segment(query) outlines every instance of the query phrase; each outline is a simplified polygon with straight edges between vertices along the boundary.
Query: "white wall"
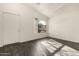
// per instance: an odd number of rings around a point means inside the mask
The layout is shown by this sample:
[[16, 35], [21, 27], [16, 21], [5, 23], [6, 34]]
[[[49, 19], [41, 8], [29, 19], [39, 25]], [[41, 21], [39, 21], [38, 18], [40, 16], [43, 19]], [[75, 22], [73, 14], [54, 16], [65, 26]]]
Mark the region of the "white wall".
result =
[[57, 12], [56, 12], [54, 17], [49, 20], [49, 36], [59, 38], [65, 40], [71, 41], [79, 43], [79, 5], [71, 4], [67, 4], [65, 5]]
[[[27, 6], [25, 6], [22, 4], [0, 4], [0, 14], [3, 12], [7, 12], [11, 13], [18, 14], [22, 17], [20, 17], [21, 23], [21, 37], [20, 42], [28, 41], [31, 40], [39, 38], [47, 37], [47, 33], [34, 33], [34, 21], [35, 17], [37, 17], [43, 20], [46, 20], [46, 22], [48, 18], [47, 17], [32, 9]], [[2, 44], [3, 40], [2, 36], [1, 36], [3, 34], [1, 30], [1, 27], [0, 29], [0, 36], [2, 37], [0, 37], [1, 41], [0, 39], [1, 44], [0, 42], [1, 45], [4, 45]], [[0, 23], [2, 19], [2, 18], [1, 14], [0, 17]], [[1, 22], [0, 24], [1, 26]]]

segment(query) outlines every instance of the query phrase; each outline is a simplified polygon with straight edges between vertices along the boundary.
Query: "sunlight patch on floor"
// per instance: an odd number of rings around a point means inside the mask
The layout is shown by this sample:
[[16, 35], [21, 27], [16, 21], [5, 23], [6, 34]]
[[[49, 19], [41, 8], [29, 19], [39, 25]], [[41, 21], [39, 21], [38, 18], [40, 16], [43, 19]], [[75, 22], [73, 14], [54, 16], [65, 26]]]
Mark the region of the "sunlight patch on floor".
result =
[[66, 46], [64, 46], [59, 52], [54, 55], [57, 56], [79, 56], [79, 51], [76, 50], [70, 47]]

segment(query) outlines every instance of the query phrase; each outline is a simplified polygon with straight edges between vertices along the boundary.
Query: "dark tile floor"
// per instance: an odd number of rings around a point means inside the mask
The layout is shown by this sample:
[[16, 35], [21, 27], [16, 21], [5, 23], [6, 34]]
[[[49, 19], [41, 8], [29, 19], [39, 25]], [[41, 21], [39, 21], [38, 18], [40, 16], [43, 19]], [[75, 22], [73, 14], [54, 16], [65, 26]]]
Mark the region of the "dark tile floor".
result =
[[[61, 40], [59, 41], [54, 39], [50, 39], [50, 38], [38, 39], [38, 40], [29, 41], [29, 42], [23, 42], [23, 43], [14, 43], [14, 44], [9, 44], [9, 45], [6, 45], [0, 48], [0, 54], [1, 56], [52, 56], [55, 55], [57, 53], [59, 54], [58, 52], [65, 46], [67, 45], [68, 46], [68, 44], [64, 44], [64, 43], [63, 44]], [[77, 48], [75, 46], [76, 50], [78, 50], [78, 47]], [[71, 46], [69, 45], [70, 48]], [[79, 46], [79, 45], [78, 45]], [[73, 48], [73, 47], [72, 47]], [[76, 54], [75, 55], [76, 55]]]

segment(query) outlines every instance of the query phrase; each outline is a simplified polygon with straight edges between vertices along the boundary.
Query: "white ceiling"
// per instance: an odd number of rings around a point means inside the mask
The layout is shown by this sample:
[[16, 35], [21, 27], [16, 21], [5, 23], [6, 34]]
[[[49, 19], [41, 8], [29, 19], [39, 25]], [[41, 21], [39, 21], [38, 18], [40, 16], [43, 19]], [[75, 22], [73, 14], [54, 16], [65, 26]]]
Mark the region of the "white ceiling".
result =
[[51, 18], [56, 14], [60, 14], [66, 12], [68, 12], [69, 10], [69, 12], [73, 10], [78, 9], [79, 11], [79, 4], [70, 4], [58, 3], [29, 3], [24, 5], [27, 5], [32, 8], [36, 10], [50, 18]]

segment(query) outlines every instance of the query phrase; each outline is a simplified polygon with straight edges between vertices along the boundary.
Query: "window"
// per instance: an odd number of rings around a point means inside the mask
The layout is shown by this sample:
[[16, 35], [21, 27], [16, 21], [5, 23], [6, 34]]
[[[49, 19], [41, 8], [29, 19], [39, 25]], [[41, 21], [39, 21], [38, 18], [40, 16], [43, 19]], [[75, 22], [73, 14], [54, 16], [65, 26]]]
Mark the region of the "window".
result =
[[41, 33], [46, 32], [46, 22], [43, 20], [38, 19], [40, 18], [35, 18], [35, 29], [36, 27], [35, 31], [38, 33]]

